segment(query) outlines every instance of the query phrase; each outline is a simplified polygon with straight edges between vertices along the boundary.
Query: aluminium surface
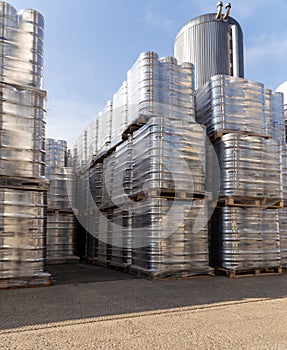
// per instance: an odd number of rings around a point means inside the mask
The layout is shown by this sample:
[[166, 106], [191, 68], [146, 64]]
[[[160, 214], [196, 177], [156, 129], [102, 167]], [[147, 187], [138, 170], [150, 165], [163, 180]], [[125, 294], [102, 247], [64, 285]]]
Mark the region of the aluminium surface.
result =
[[93, 214], [95, 215], [90, 215], [86, 218], [85, 223], [86, 232], [84, 233], [86, 234], [81, 237], [85, 242], [85, 252], [82, 256], [92, 259], [94, 259], [98, 257], [98, 253], [99, 241], [98, 237], [99, 227], [99, 215]]
[[121, 208], [114, 208], [112, 211], [112, 225], [111, 236], [109, 240], [111, 247], [111, 254], [110, 263], [114, 264], [123, 265], [131, 265], [132, 259], [132, 217], [131, 212], [125, 211]]
[[180, 123], [181, 127], [176, 127], [176, 125], [169, 126], [168, 120], [164, 118], [153, 118], [143, 127], [134, 134], [133, 145], [133, 160], [132, 164], [133, 180], [133, 192], [142, 191], [144, 185], [147, 190], [150, 188], [165, 188], [174, 190], [183, 190], [189, 192], [196, 191], [204, 194], [205, 188], [205, 129], [197, 124], [184, 124]]
[[67, 142], [63, 140], [47, 139], [46, 142], [46, 161], [47, 165], [46, 174], [50, 181], [50, 189], [47, 194], [47, 200], [48, 210], [67, 210], [72, 207], [73, 197], [74, 176], [72, 167], [67, 167], [68, 156], [67, 147]]
[[194, 120], [194, 112], [195, 106], [193, 83], [193, 67], [191, 64], [177, 65], [177, 61], [172, 57], [159, 58], [155, 52], [144, 52], [139, 57], [131, 69], [127, 72], [128, 101], [128, 124], [132, 123], [140, 114], [145, 114], [156, 115], [164, 117], [171, 117], [176, 113], [184, 118], [189, 117], [191, 121]]
[[281, 265], [286, 268], [287, 268], [287, 207], [285, 207], [279, 209], [279, 223], [280, 241], [281, 261]]
[[51, 263], [63, 260], [67, 260], [73, 258], [73, 254], [75, 243], [74, 234], [75, 236], [75, 217], [71, 210], [74, 199], [74, 178], [72, 168], [67, 166], [68, 161], [67, 142], [63, 140], [47, 139], [46, 142], [46, 149], [47, 155], [46, 159], [47, 163], [47, 169], [46, 174], [50, 181], [50, 189], [47, 194], [47, 206], [49, 211], [47, 221], [47, 261]]
[[215, 133], [223, 133], [233, 131], [242, 132], [266, 136], [268, 135], [268, 130], [266, 122], [265, 101], [265, 92], [263, 84], [251, 81], [246, 79], [238, 78], [222, 75], [218, 75], [213, 77], [205, 84], [197, 90], [196, 98], [197, 104], [197, 120], [200, 124], [204, 124], [207, 128], [207, 134], [211, 135]]
[[73, 206], [73, 208], [77, 209], [80, 214], [86, 213], [84, 212], [89, 209], [89, 194], [90, 190], [89, 185], [89, 173], [85, 172], [77, 178], [77, 181], [75, 187], [75, 202]]
[[117, 205], [124, 209], [125, 205], [129, 201], [128, 196], [132, 193], [133, 170], [132, 166], [133, 148], [133, 141], [131, 136], [126, 141], [116, 148], [115, 154], [114, 167], [114, 174], [112, 186], [112, 202]]
[[221, 171], [221, 191], [220, 195], [226, 197], [230, 196], [239, 197], [244, 201], [244, 197], [255, 197], [273, 198], [278, 200], [283, 198], [283, 193], [282, 172], [281, 168], [282, 164], [282, 152], [281, 145], [278, 141], [254, 136], [249, 136], [238, 134], [224, 134], [221, 139], [217, 139], [214, 143], [215, 150], [217, 154]]
[[11, 84], [25, 85], [39, 89], [43, 89], [43, 58], [44, 18], [39, 12], [29, 9], [17, 12], [12, 6], [6, 3], [1, 3], [0, 12], [0, 29], [2, 34], [1, 43], [1, 50], [0, 54], [1, 60], [0, 81]]
[[0, 278], [14, 278], [24, 276], [28, 277], [43, 272], [45, 241], [46, 234], [44, 222], [45, 218], [45, 197], [44, 193], [37, 191], [14, 190], [10, 189], [0, 189]]
[[279, 216], [278, 209], [245, 208], [235, 207], [224, 207], [215, 209], [211, 223], [211, 259], [213, 267], [219, 267], [232, 270], [279, 267], [281, 265], [280, 248], [279, 223]]
[[102, 196], [101, 207], [106, 208], [110, 207], [113, 194], [113, 190], [114, 186], [113, 185], [114, 178], [115, 172], [114, 174], [115, 158], [115, 153], [112, 153], [110, 156], [105, 158], [103, 162], [103, 167], [102, 188]]
[[127, 83], [128, 82], [124, 81], [121, 86], [118, 90], [113, 96], [112, 104], [113, 106], [111, 122], [111, 139], [115, 138], [120, 135], [124, 132], [127, 126], [128, 110], [128, 96]]
[[274, 92], [270, 89], [265, 89], [265, 95], [266, 117], [267, 125], [271, 138], [283, 142], [286, 138], [285, 128], [284, 113], [284, 101], [283, 94], [279, 92]]
[[285, 206], [286, 205], [287, 197], [287, 147], [285, 143], [283, 143], [282, 146], [282, 169], [281, 167], [282, 174], [283, 192], [283, 198], [285, 202]]
[[98, 121], [99, 120], [95, 119], [91, 121], [87, 128], [87, 159], [90, 160], [94, 157], [93, 156], [97, 154], [98, 140], [97, 142], [98, 134]]
[[45, 122], [46, 112], [45, 108], [46, 98], [42, 91], [33, 91], [29, 89], [18, 88], [14, 86], [10, 86], [2, 83], [0, 86], [0, 90], [2, 94], [0, 102], [0, 157], [1, 161], [0, 174], [6, 176], [37, 178], [42, 178], [45, 174]]
[[[159, 199], [146, 199], [142, 205], [142, 214], [135, 213], [132, 218], [133, 222], [133, 227], [139, 236], [145, 232], [145, 236], [139, 237], [133, 236], [133, 240], [137, 242], [142, 239], [142, 247], [134, 247], [133, 252], [132, 267], [140, 268], [153, 273], [168, 273], [174, 271], [188, 271], [195, 274], [209, 272], [208, 231], [205, 225], [207, 222], [207, 210], [203, 213], [203, 201], [199, 200], [190, 202], [180, 201], [173, 203], [169, 200], [163, 198]], [[193, 233], [193, 227], [199, 215], [203, 221], [203, 225], [199, 231]]]
[[51, 263], [59, 261], [57, 260], [73, 258], [74, 257], [75, 233], [75, 219], [74, 214], [61, 213], [57, 214], [49, 213], [47, 215], [47, 262]]
[[67, 141], [63, 140], [60, 140], [48, 138], [46, 140], [46, 159], [49, 166], [52, 166], [62, 168], [66, 166], [67, 166]]
[[195, 94], [193, 86], [193, 66], [188, 63], [182, 65], [178, 65], [175, 59], [171, 57], [159, 58], [157, 54], [153, 52], [143, 52], [134, 65], [127, 74], [127, 81], [123, 83], [120, 89], [114, 94], [113, 101], [108, 101], [106, 105], [94, 120], [96, 124], [96, 135], [94, 136], [94, 127], [92, 123], [83, 131], [75, 143], [74, 152], [77, 171], [81, 171], [91, 161], [93, 150], [100, 152], [108, 149], [117, 140], [121, 140], [123, 131], [134, 122], [137, 123], [140, 115], [145, 115], [146, 119], [155, 115], [164, 117], [168, 117], [175, 120], [183, 119], [189, 122], [194, 122], [195, 118]]
[[[218, 74], [235, 75], [234, 59], [238, 62], [238, 72], [240, 77], [244, 77], [243, 39], [243, 34], [239, 23], [231, 17], [228, 17], [227, 20], [215, 20], [216, 13], [210, 13], [194, 18], [181, 28], [175, 40], [174, 51], [174, 55], [178, 60], [178, 62], [191, 62], [195, 67], [195, 89], [197, 89], [213, 76]], [[232, 36], [232, 26], [236, 26], [236, 41]]]
[[92, 197], [94, 201], [95, 205], [100, 206], [100, 205], [102, 201], [102, 185], [103, 167], [103, 163], [97, 163], [95, 166], [90, 169], [89, 174], [89, 185]]
[[99, 113], [97, 118], [98, 124], [98, 134], [97, 138], [98, 144], [98, 151], [102, 150], [106, 146], [111, 142], [111, 134], [113, 106], [112, 101], [108, 101], [105, 106]]

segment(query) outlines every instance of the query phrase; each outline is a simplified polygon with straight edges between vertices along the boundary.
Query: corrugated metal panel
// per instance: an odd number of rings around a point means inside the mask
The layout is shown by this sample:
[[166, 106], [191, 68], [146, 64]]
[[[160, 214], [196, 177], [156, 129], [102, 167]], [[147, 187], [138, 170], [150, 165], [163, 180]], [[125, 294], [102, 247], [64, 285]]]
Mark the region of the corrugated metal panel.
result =
[[241, 28], [237, 21], [230, 17], [227, 21], [215, 20], [215, 14], [207, 14], [196, 18], [187, 23], [180, 31], [176, 37], [174, 49], [174, 54], [179, 62], [191, 62], [195, 67], [195, 87], [196, 89], [202, 85], [210, 78], [215, 75], [220, 74], [233, 75], [232, 62], [233, 62], [231, 26], [234, 25], [238, 28], [238, 48], [239, 76], [244, 78], [243, 45], [243, 36]]

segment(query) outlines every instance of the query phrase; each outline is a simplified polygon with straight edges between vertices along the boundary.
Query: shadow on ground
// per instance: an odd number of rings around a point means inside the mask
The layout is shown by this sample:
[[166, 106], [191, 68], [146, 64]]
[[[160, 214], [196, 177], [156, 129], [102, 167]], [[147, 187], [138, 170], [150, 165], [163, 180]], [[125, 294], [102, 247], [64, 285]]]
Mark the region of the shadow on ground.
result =
[[20, 289], [0, 291], [0, 329], [6, 329], [30, 325], [101, 316], [114, 315], [138, 312], [217, 303], [257, 298], [278, 298], [287, 297], [287, 274], [282, 275], [232, 279], [220, 276], [214, 277], [198, 277], [180, 280], [152, 281], [135, 278], [129, 275], [119, 272], [92, 265], [73, 264], [49, 266], [49, 271], [53, 274], [55, 282], [53, 286], [45, 288]]
[[90, 283], [97, 282], [101, 282], [122, 280], [133, 279], [134, 277], [128, 274], [101, 267], [95, 265], [83, 264], [58, 264], [54, 265], [49, 265], [47, 268], [48, 272], [52, 275], [54, 285], [69, 284]]

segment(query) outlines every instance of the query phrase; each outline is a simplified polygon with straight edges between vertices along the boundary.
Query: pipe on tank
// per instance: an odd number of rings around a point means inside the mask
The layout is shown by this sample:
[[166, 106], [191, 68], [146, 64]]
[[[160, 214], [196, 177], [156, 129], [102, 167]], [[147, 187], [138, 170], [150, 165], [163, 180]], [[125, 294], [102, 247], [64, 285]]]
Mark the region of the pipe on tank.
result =
[[225, 6], [226, 12], [224, 15], [222, 19], [225, 20], [227, 20], [230, 14], [231, 8], [231, 3], [227, 2]]
[[235, 77], [239, 77], [240, 74], [239, 69], [239, 50], [238, 29], [236, 25], [232, 25], [231, 27], [232, 41], [232, 51], [233, 57], [232, 61], [233, 71], [233, 76]]
[[220, 0], [217, 4], [217, 13], [215, 17], [216, 20], [220, 20], [221, 18], [222, 12], [223, 2], [221, 1]]

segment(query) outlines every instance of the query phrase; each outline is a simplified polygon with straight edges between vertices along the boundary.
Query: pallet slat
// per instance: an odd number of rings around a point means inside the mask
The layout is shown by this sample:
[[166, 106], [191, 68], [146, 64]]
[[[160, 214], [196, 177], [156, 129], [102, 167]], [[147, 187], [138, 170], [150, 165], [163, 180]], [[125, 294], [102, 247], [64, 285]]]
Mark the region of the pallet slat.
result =
[[50, 185], [48, 180], [46, 179], [40, 179], [30, 178], [32, 179], [26, 178], [10, 177], [8, 178], [4, 176], [0, 176], [0, 188], [6, 188], [17, 189], [21, 188], [23, 190], [43, 191], [47, 191], [50, 189]]
[[160, 272], [156, 272], [143, 269], [136, 267], [130, 267], [129, 269], [129, 273], [134, 276], [151, 280], [165, 280], [170, 279], [168, 280], [179, 279], [207, 277], [214, 276], [214, 270], [211, 268], [206, 270], [206, 271], [201, 270], [195, 271], [197, 270], [184, 270], [176, 271]]
[[282, 275], [282, 267], [274, 267], [272, 268], [259, 268], [249, 269], [251, 268], [245, 269], [240, 269], [236, 270], [234, 269], [216, 268], [215, 270], [215, 274], [218, 275], [224, 275], [229, 278], [251, 277], [265, 276], [274, 275]]
[[47, 287], [52, 285], [52, 279], [50, 274], [48, 273], [43, 273], [36, 276], [24, 277], [12, 278], [8, 278], [0, 279], [0, 290], [18, 288], [26, 288], [43, 287]]
[[257, 133], [248, 131], [241, 130], [237, 130], [225, 129], [221, 131], [216, 131], [212, 133], [209, 135], [209, 139], [212, 141], [214, 141], [219, 138], [222, 138], [224, 135], [232, 133], [239, 134], [246, 136], [250, 136], [261, 137], [266, 139], [270, 139], [271, 137], [270, 135], [262, 134]]
[[201, 192], [191, 192], [183, 190], [178, 190], [163, 188], [151, 188], [145, 191], [140, 191], [136, 193], [132, 194], [128, 196], [131, 200], [136, 201], [140, 201], [146, 198], [146, 197], [151, 198], [155, 198], [160, 197], [170, 199], [179, 199], [186, 200], [201, 199], [205, 198], [205, 193]]
[[218, 199], [218, 207], [226, 206], [245, 207], [257, 207], [272, 208], [276, 209], [277, 208], [283, 208], [285, 202], [281, 199], [267, 198], [261, 197], [263, 198], [257, 197], [259, 198], [238, 197], [223, 197]]

